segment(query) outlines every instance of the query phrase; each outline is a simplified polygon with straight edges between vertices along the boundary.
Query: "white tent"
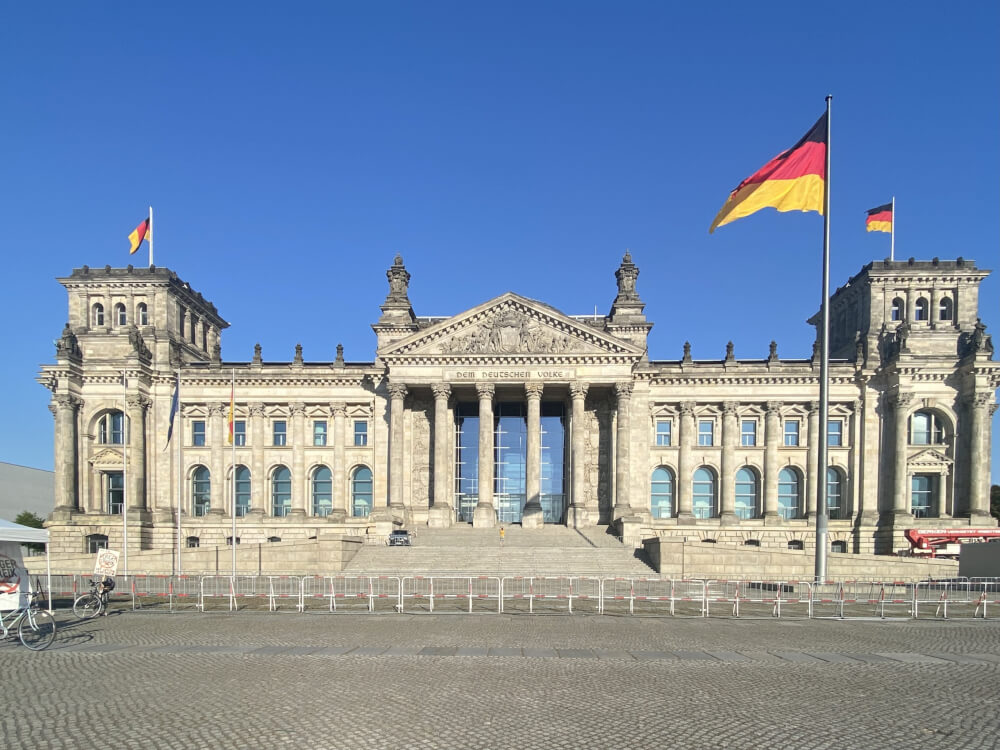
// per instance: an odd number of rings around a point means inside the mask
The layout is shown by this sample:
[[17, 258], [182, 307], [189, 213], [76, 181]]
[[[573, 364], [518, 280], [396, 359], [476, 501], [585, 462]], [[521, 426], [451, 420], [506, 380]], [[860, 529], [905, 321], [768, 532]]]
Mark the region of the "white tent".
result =
[[[27, 574], [21, 564], [21, 556], [20, 545], [27, 543], [46, 543], [46, 561], [47, 575], [46, 590], [51, 593], [51, 576], [48, 549], [49, 533], [47, 529], [39, 529], [23, 526], [15, 523], [0, 519], [0, 555], [6, 558], [13, 570], [4, 572], [13, 577], [22, 578], [27, 585], [26, 587], [15, 586], [13, 591], [6, 596], [19, 600], [24, 604], [28, 603], [22, 598], [26, 588], [30, 587]], [[49, 609], [51, 612], [51, 598], [49, 598]]]

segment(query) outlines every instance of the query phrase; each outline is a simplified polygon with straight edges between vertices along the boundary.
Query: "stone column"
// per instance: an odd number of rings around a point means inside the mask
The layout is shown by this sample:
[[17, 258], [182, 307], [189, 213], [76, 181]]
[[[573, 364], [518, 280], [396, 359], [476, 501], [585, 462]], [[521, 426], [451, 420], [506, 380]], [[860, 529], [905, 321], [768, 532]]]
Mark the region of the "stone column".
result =
[[393, 515], [402, 518], [404, 513], [403, 494], [403, 481], [404, 405], [405, 398], [408, 392], [406, 386], [400, 383], [390, 383], [388, 389], [390, 396], [390, 430], [389, 461], [389, 506]]
[[311, 514], [311, 508], [306, 508], [309, 502], [307, 489], [309, 482], [305, 474], [305, 403], [298, 402], [291, 405], [291, 448], [292, 452], [291, 515], [300, 518]]
[[622, 381], [615, 383], [615, 391], [617, 399], [616, 472], [616, 499], [614, 515], [616, 519], [632, 514], [630, 499], [630, 441], [631, 437], [630, 420], [631, 397], [633, 386], [631, 382]]
[[434, 477], [432, 505], [429, 510], [428, 525], [434, 528], [447, 528], [453, 525], [456, 517], [452, 504], [454, 496], [454, 463], [452, 455], [452, 433], [448, 428], [448, 402], [451, 392], [450, 384], [443, 383], [433, 383], [431, 387], [434, 399]]
[[907, 450], [908, 440], [907, 427], [908, 407], [913, 399], [913, 395], [908, 393], [896, 393], [894, 401], [894, 442], [893, 511], [895, 515], [910, 515], [909, 498], [909, 486], [907, 470]]
[[132, 396], [127, 399], [128, 419], [127, 428], [129, 455], [128, 478], [129, 486], [127, 491], [129, 511], [147, 511], [146, 496], [146, 414], [151, 402], [146, 396]]
[[329, 521], [342, 522], [351, 515], [351, 510], [348, 505], [346, 453], [346, 404], [334, 403], [331, 407], [333, 418], [334, 464], [332, 471], [332, 510]]
[[540, 404], [544, 386], [540, 383], [527, 383], [525, 387], [527, 402], [526, 490], [527, 500], [522, 516], [522, 528], [538, 528], [544, 526], [543, 509], [540, 503], [541, 475], [541, 425]]
[[720, 525], [738, 524], [739, 520], [735, 513], [735, 484], [736, 462], [735, 454], [739, 433], [739, 429], [737, 413], [738, 402], [728, 401], [723, 404], [721, 470], [720, 474], [721, 492]]
[[693, 470], [692, 449], [694, 444], [695, 436], [694, 402], [689, 401], [679, 403], [680, 419], [679, 451], [677, 484], [678, 500], [678, 521], [689, 523], [695, 521], [692, 510], [693, 496]]
[[931, 328], [937, 328], [939, 322], [939, 309], [941, 293], [939, 289], [935, 287], [931, 291], [930, 299], [929, 322]]
[[495, 385], [491, 383], [480, 383], [476, 386], [479, 399], [479, 445], [478, 468], [478, 502], [474, 511], [473, 522], [474, 528], [493, 528], [497, 522], [497, 516], [493, 501], [494, 479], [494, 425], [492, 400], [495, 392]]
[[819, 443], [820, 439], [819, 432], [819, 402], [813, 401], [808, 403], [807, 430], [807, 460], [806, 495], [805, 499], [806, 517], [812, 519], [816, 514], [819, 482], [826, 482], [825, 470], [818, 467]]
[[976, 523], [991, 523], [989, 496], [988, 475], [989, 417], [992, 392], [981, 392], [970, 395], [967, 402], [970, 419], [970, 433], [969, 448], [970, 452], [969, 469], [969, 507], [970, 519]]
[[782, 436], [780, 412], [782, 404], [776, 401], [770, 401], [766, 403], [765, 424], [765, 440], [763, 504], [765, 523], [780, 522], [778, 511], [778, 482], [779, 464], [778, 451]]
[[226, 488], [226, 467], [224, 455], [224, 448], [226, 431], [223, 417], [228, 413], [229, 402], [227, 401], [208, 406], [209, 420], [205, 438], [207, 444], [210, 448], [210, 471], [211, 489], [209, 509], [208, 513], [212, 516], [229, 515], [229, 498]]
[[77, 512], [81, 510], [78, 504], [76, 462], [77, 440], [77, 415], [82, 403], [76, 396], [65, 394], [54, 397], [50, 408], [55, 418], [54, 445], [54, 468], [55, 512], [60, 513]]
[[[567, 515], [567, 526], [575, 528], [588, 526], [588, 513], [586, 508], [584, 484], [586, 465], [586, 452], [585, 443], [586, 431], [584, 426], [585, 412], [585, 399], [588, 389], [588, 384], [580, 382], [570, 383], [570, 392], [572, 400], [572, 424], [571, 447], [572, 453], [571, 502]], [[624, 491], [627, 502], [627, 475], [625, 481], [618, 485], [619, 498]], [[618, 482], [622, 481], [619, 473]], [[623, 509], [627, 512], [627, 506]]]
[[250, 421], [251, 475], [251, 493], [250, 508], [247, 514], [259, 520], [265, 515], [271, 516], [269, 485], [268, 479], [265, 473], [264, 457], [266, 433], [266, 418], [263, 404], [258, 402], [247, 405]]

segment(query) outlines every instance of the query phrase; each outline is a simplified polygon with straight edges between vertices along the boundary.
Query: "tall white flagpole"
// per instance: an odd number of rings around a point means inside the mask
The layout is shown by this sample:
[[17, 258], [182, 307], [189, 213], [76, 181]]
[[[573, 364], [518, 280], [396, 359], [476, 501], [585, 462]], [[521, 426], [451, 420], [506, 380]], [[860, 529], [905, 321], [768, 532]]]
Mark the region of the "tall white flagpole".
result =
[[152, 206], [149, 206], [149, 265], [151, 268], [154, 264], [153, 245], [154, 240], [153, 225], [153, 211]]
[[236, 518], [237, 513], [236, 504], [235, 441], [234, 428], [235, 367], [232, 372], [231, 395], [229, 421], [227, 434], [231, 444], [231, 501], [232, 523], [232, 550], [233, 584], [235, 588], [235, 578], [237, 571], [237, 531]]
[[123, 471], [122, 506], [121, 510], [123, 519], [123, 575], [128, 576], [128, 546], [127, 523], [128, 495], [128, 471], [127, 467], [128, 455], [128, 446], [130, 435], [127, 412], [127, 372], [123, 369], [122, 374], [123, 396], [122, 428], [123, 440]]
[[815, 545], [815, 581], [821, 582], [826, 580], [828, 523], [827, 492], [829, 377], [829, 264], [831, 160], [831, 112], [832, 94], [826, 97], [827, 138], [825, 161], [824, 198], [824, 227], [821, 320], [821, 351], [819, 436], [817, 470], [818, 471]]
[[895, 199], [893, 195], [891, 203], [891, 222], [890, 226], [891, 238], [891, 249], [890, 260], [894, 262], [894, 236], [896, 220], [895, 203]]
[[180, 371], [178, 368], [176, 384], [178, 401], [178, 408], [175, 417], [177, 421], [178, 432], [177, 439], [177, 511], [177, 574], [182, 575], [182, 526], [181, 522], [182, 514], [183, 480], [182, 450], [183, 438], [183, 432], [180, 387]]

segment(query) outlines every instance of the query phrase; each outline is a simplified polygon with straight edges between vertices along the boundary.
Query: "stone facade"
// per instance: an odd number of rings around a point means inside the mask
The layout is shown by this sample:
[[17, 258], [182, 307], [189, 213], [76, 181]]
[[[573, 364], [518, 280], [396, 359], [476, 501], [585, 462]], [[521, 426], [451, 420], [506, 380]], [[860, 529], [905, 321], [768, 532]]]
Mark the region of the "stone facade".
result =
[[[780, 549], [810, 549], [822, 476], [828, 474], [829, 538], [835, 551], [876, 554], [900, 550], [905, 528], [994, 524], [988, 506], [990, 426], [1000, 374], [978, 310], [978, 287], [988, 273], [967, 260], [871, 262], [830, 298], [829, 473], [819, 469], [819, 346], [811, 359], [781, 359], [774, 343], [766, 359], [736, 359], [730, 344], [724, 360], [693, 361], [687, 345], [681, 360], [650, 360], [646, 343], [650, 328], [637, 287], [639, 270], [627, 253], [615, 273], [618, 291], [607, 316], [572, 316], [510, 292], [449, 318], [417, 317], [408, 298], [409, 274], [398, 255], [387, 273], [389, 290], [376, 323], [376, 358], [364, 363], [304, 361], [299, 346], [292, 362], [265, 362], [259, 345], [251, 362], [223, 362], [220, 333], [228, 326], [211, 304], [167, 268], [79, 269], [59, 280], [69, 293], [69, 320], [56, 346], [56, 363], [43, 367], [38, 380], [51, 391], [55, 429], [55, 504], [48, 522], [54, 553], [80, 554], [102, 544], [120, 549], [127, 528], [129, 550], [169, 550], [181, 546], [225, 546], [234, 531], [241, 544], [384, 533], [394, 526], [518, 523], [529, 529], [553, 522], [578, 527], [612, 523], [627, 538], [678, 537]], [[234, 449], [228, 443], [230, 395], [235, 380]], [[179, 414], [171, 415], [175, 382], [179, 382]]]

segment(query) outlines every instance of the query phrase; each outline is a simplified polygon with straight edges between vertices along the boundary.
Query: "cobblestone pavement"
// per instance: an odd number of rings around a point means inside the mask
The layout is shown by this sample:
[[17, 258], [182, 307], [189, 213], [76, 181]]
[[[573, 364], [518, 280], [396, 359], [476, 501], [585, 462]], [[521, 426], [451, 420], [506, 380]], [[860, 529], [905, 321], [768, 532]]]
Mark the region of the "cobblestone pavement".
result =
[[11, 640], [1, 643], [6, 709], [0, 716], [3, 744], [10, 748], [72, 748], [108, 745], [121, 748], [645, 748], [996, 748], [1000, 734], [1000, 621], [882, 621], [682, 619], [596, 615], [338, 615], [278, 613], [119, 613], [83, 623], [60, 611], [57, 641], [46, 651], [33, 653]]

